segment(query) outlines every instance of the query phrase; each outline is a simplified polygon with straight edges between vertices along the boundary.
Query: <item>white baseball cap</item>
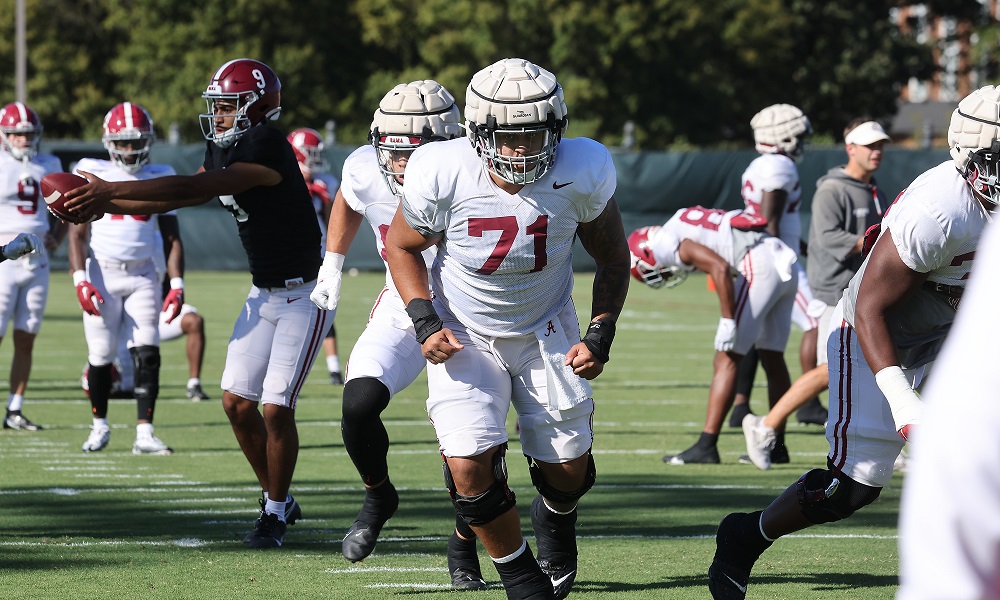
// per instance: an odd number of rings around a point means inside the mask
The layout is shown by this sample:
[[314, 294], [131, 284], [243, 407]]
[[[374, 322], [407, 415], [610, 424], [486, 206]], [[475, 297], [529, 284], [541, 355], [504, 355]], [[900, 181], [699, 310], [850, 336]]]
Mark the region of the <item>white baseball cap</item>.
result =
[[863, 145], [866, 146], [881, 141], [891, 141], [891, 139], [886, 133], [883, 128], [878, 122], [872, 121], [867, 121], [852, 129], [845, 137], [845, 144]]

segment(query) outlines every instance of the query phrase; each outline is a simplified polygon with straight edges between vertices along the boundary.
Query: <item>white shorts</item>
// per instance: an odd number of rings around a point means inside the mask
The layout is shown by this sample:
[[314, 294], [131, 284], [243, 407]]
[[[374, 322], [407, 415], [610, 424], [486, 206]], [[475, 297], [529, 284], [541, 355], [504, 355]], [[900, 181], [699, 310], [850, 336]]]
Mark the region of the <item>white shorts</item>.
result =
[[[833, 466], [859, 483], [882, 488], [889, 480], [893, 472], [893, 463], [905, 444], [896, 431], [889, 405], [877, 384], [873, 373], [866, 362], [854, 329], [841, 319], [838, 326], [832, 327], [828, 346], [830, 387], [829, 392], [829, 416], [826, 433], [830, 448], [829, 456]], [[916, 389], [923, 383], [930, 365], [915, 370], [904, 371]]]
[[253, 286], [236, 323], [229, 343], [225, 367], [221, 380], [221, 389], [251, 401], [278, 405], [294, 409], [297, 398], [320, 349], [328, 327], [331, 313], [316, 307], [308, 298], [315, 285], [314, 281], [289, 290], [281, 289], [271, 291]]
[[416, 340], [413, 326], [398, 295], [385, 288], [380, 294], [371, 312], [369, 322], [352, 349], [346, 368], [347, 381], [367, 377], [376, 379], [385, 385], [393, 396], [413, 383], [425, 366], [425, 360], [421, 352], [421, 346]]
[[186, 314], [197, 313], [197, 309], [189, 304], [182, 304], [181, 310], [178, 316], [169, 323], [166, 322], [168, 314], [160, 310], [158, 329], [161, 343], [179, 338], [183, 335], [181, 322]]
[[162, 302], [160, 295], [161, 291], [152, 259], [131, 261], [98, 260], [91, 258], [86, 261], [87, 279], [102, 296], [104, 302], [97, 305], [101, 316], [83, 314], [84, 332], [88, 347], [88, 363], [97, 366], [110, 364], [116, 357], [120, 339], [127, 339], [129, 347], [159, 346], [158, 320]]
[[818, 326], [820, 334], [817, 337], [817, 365], [828, 364], [828, 345], [830, 336], [839, 334], [840, 324], [843, 319], [842, 308], [838, 302], [838, 306], [831, 306], [827, 305], [816, 299], [813, 306], [817, 308], [822, 303], [823, 311], [818, 320]]
[[794, 268], [797, 280], [797, 288], [794, 305], [792, 311], [792, 322], [798, 326], [802, 331], [811, 331], [819, 326], [819, 322], [816, 305], [814, 303], [814, 297], [808, 282], [807, 273], [800, 263], [796, 263]]
[[[442, 315], [446, 327], [452, 330], [465, 347], [445, 362], [437, 365], [428, 364], [429, 398], [427, 402], [428, 414], [435, 428], [441, 451], [447, 457], [473, 457], [508, 441], [506, 418], [512, 404], [519, 417], [520, 438], [523, 454], [542, 462], [564, 463], [585, 455], [593, 445], [593, 425], [594, 401], [590, 398], [566, 410], [548, 409], [547, 377], [537, 338], [534, 333], [510, 338], [485, 337], [472, 333], [452, 318]], [[574, 306], [569, 301], [557, 317], [567, 332], [579, 339], [579, 322]]]
[[761, 244], [751, 249], [742, 260], [740, 272], [747, 275], [739, 275], [735, 281], [736, 319], [737, 328], [736, 341], [733, 352], [744, 356], [754, 345], [757, 349], [784, 352], [790, 332], [791, 322], [790, 316], [796, 295], [796, 278], [793, 270], [791, 279], [783, 282], [775, 266], [772, 250], [768, 244]]
[[5, 335], [9, 320], [13, 321], [14, 329], [35, 335], [39, 332], [47, 300], [49, 285], [49, 264], [46, 258], [40, 262], [31, 255], [27, 255], [15, 260], [6, 260], [0, 263], [0, 338]]

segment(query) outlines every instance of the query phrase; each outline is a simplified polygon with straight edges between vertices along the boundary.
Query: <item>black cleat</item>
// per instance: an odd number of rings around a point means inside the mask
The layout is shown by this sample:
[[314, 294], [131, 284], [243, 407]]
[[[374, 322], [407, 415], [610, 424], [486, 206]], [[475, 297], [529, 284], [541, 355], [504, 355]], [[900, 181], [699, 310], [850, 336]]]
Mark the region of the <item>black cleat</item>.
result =
[[387, 497], [378, 503], [378, 508], [373, 507], [375, 503], [370, 501], [376, 495], [367, 490], [365, 504], [342, 541], [342, 555], [353, 563], [364, 559], [372, 553], [377, 542], [378, 536], [385, 523], [394, 515], [398, 506], [398, 495], [391, 483], [387, 482], [388, 489], [380, 492]]
[[20, 410], [14, 411], [7, 410], [3, 426], [4, 429], [9, 429], [31, 431], [35, 431], [43, 429], [43, 427], [34, 423], [22, 414]]
[[569, 595], [576, 577], [578, 565], [575, 526], [577, 515], [576, 511], [566, 515], [560, 515], [552, 512], [544, 504], [543, 497], [539, 494], [534, 499], [530, 508], [531, 522], [535, 534], [538, 551], [537, 558], [538, 565], [551, 581], [555, 598], [560, 600]]
[[[752, 549], [749, 544], [753, 543], [749, 536], [744, 534], [743, 520], [749, 518], [759, 518], [760, 512], [749, 514], [743, 513], [731, 513], [724, 518], [718, 528], [716, 538], [717, 549], [708, 572], [709, 579], [708, 586], [714, 600], [744, 600], [746, 596], [750, 573], [755, 562], [763, 550], [770, 546], [770, 542], [763, 542], [763, 546], [758, 550]], [[762, 540], [758, 534], [757, 538]]]
[[662, 458], [663, 462], [674, 465], [695, 464], [720, 464], [720, 459], [717, 447], [714, 445], [708, 448], [702, 448], [696, 445], [676, 455], [664, 455]]
[[744, 403], [742, 404], [734, 405], [730, 412], [729, 427], [738, 428], [742, 428], [742, 424], [744, 417], [748, 414], [753, 414], [748, 403]]
[[209, 400], [209, 396], [205, 393], [200, 384], [194, 384], [186, 388], [186, 397], [194, 402]]
[[480, 565], [476, 551], [476, 542], [475, 538], [467, 540], [459, 536], [457, 532], [453, 532], [448, 542], [447, 555], [447, 562], [453, 588], [460, 590], [481, 590], [487, 587], [482, 575]]
[[[302, 518], [301, 508], [295, 499], [289, 493], [285, 509], [285, 520], [287, 525], [293, 525], [298, 520]], [[260, 520], [259, 516], [254, 525], [254, 528], [243, 537], [243, 542], [249, 544], [251, 540], [254, 536]], [[262, 496], [260, 502], [262, 513], [265, 503]]]
[[813, 424], [825, 427], [828, 419], [828, 412], [827, 408], [823, 407], [818, 398], [814, 398], [798, 409], [796, 413], [797, 423], [804, 424]]
[[344, 380], [341, 372], [330, 372], [330, 383], [333, 385], [344, 385]]
[[286, 523], [278, 519], [278, 515], [262, 513], [255, 524], [255, 527], [248, 543], [249, 548], [261, 549], [281, 547], [284, 539], [287, 527]]
[[477, 565], [475, 571], [462, 567], [452, 568], [450, 557], [449, 558], [449, 571], [453, 588], [466, 591], [473, 591], [486, 589], [487, 586]]

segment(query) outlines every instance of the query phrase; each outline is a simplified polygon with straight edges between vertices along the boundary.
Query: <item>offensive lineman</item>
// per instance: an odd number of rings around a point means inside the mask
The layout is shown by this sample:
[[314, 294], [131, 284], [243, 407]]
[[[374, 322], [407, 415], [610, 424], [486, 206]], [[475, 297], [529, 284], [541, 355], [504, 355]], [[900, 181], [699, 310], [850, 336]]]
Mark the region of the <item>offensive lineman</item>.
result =
[[[386, 260], [428, 362], [428, 414], [434, 425], [444, 461], [445, 480], [454, 505], [491, 555], [509, 599], [566, 597], [577, 573], [576, 519], [578, 501], [595, 483], [596, 470], [592, 455], [594, 402], [588, 382], [603, 371], [627, 290], [629, 254], [614, 193], [617, 179], [609, 151], [599, 143], [583, 138], [560, 140], [567, 124], [562, 88], [552, 73], [526, 60], [513, 58], [500, 60], [474, 75], [467, 89], [465, 116], [470, 137], [424, 145], [411, 156], [403, 198], [386, 238]], [[508, 436], [504, 421], [512, 403], [519, 416], [521, 446], [538, 491], [529, 511], [539, 553], [537, 563], [522, 534], [514, 494], [507, 485], [505, 458]], [[581, 342], [578, 316], [571, 297], [573, 283], [572, 248], [576, 236], [597, 263], [588, 331]], [[429, 276], [421, 252], [438, 243], [438, 254]], [[427, 287], [433, 280], [433, 302]]]
[[318, 353], [321, 339], [328, 327], [328, 314], [307, 301], [321, 262], [319, 226], [291, 146], [280, 132], [265, 123], [279, 117], [281, 83], [271, 68], [257, 60], [242, 58], [228, 61], [214, 72], [204, 93], [208, 111], [199, 116], [207, 144], [204, 164], [196, 174], [130, 182], [108, 182], [86, 173], [90, 183], [65, 194], [67, 209], [76, 211], [82, 220], [97, 210], [135, 214], [151, 214], [208, 202], [216, 195], [236, 219], [241, 240], [248, 257], [253, 284], [233, 330], [222, 379], [223, 405], [239, 444], [263, 491], [260, 516], [244, 539], [253, 549], [281, 547], [288, 526], [302, 516], [298, 503], [288, 494], [300, 445], [294, 415], [299, 392]]
[[[413, 151], [423, 144], [461, 137], [461, 114], [450, 91], [431, 79], [397, 85], [383, 97], [373, 117], [368, 144], [351, 153], [343, 167], [343, 183], [335, 198], [329, 222], [326, 255], [311, 299], [321, 308], [336, 311], [345, 255], [364, 217], [376, 235], [378, 253], [385, 258], [385, 236], [401, 199], [405, 168]], [[367, 557], [374, 549], [379, 532], [398, 508], [398, 495], [389, 478], [387, 459], [389, 437], [379, 416], [394, 395], [411, 384], [425, 367], [421, 349], [387, 266], [386, 285], [374, 305], [368, 324], [352, 350], [343, 398], [342, 432], [346, 448], [361, 476], [366, 491], [364, 505], [342, 542], [342, 553], [353, 562]], [[456, 520], [457, 526], [449, 541], [448, 562], [453, 586], [460, 589], [485, 589], [475, 547], [475, 534], [462, 518]], [[432, 265], [435, 254], [433, 246], [422, 253], [425, 264]]]
[[13, 350], [4, 428], [33, 431], [41, 428], [23, 415], [22, 408], [32, 365], [34, 341], [41, 327], [49, 289], [49, 266], [48, 253], [58, 246], [66, 230], [60, 221], [49, 219], [38, 184], [44, 175], [63, 171], [59, 158], [38, 152], [43, 126], [36, 112], [24, 104], [15, 101], [0, 109], [0, 229], [0, 244], [10, 243], [21, 233], [31, 234], [44, 243], [29, 253], [6, 257], [11, 259], [0, 266], [0, 341], [5, 334], [9, 322], [13, 322]]
[[[122, 337], [126, 337], [135, 375], [134, 395], [137, 405], [136, 438], [132, 449], [135, 454], [168, 455], [174, 451], [153, 433], [153, 418], [159, 390], [160, 353], [159, 348], [159, 313], [177, 310], [182, 302], [183, 282], [178, 259], [170, 256], [172, 291], [165, 301], [162, 297], [155, 257], [164, 251], [156, 231], [160, 228], [167, 240], [177, 240], [177, 252], [181, 252], [176, 215], [130, 216], [108, 214], [94, 222], [71, 225], [68, 251], [73, 280], [83, 315], [84, 332], [88, 347], [87, 386], [93, 421], [90, 434], [82, 447], [84, 452], [101, 451], [108, 445], [111, 431], [107, 419], [108, 403], [112, 387], [112, 368]], [[123, 102], [111, 108], [105, 117], [103, 141], [111, 160], [83, 159], [76, 164], [75, 173], [90, 172], [110, 181], [139, 181], [174, 175], [173, 167], [149, 163], [149, 153], [155, 138], [152, 119], [144, 108], [131, 102]]]
[[[762, 109], [751, 120], [756, 150], [761, 154], [751, 162], [741, 176], [741, 194], [744, 200], [746, 213], [767, 219], [767, 232], [780, 239], [797, 254], [802, 247], [800, 211], [802, 190], [796, 163], [802, 160], [812, 129], [809, 119], [799, 108], [788, 104], [775, 104]], [[816, 349], [819, 322], [817, 316], [811, 316], [809, 311], [813, 298], [804, 266], [798, 262], [795, 267], [798, 288], [790, 319], [804, 331], [800, 347], [800, 361], [803, 374], [816, 366]], [[750, 412], [748, 401], [758, 363], [757, 353], [751, 350], [741, 363], [737, 389], [737, 397], [730, 423], [740, 427], [744, 416]], [[798, 413], [800, 422], [823, 424], [826, 420], [826, 411], [815, 397]], [[784, 443], [783, 427], [778, 431], [776, 445], [772, 452], [777, 462], [788, 462], [788, 453]], [[811, 309], [818, 312], [818, 304]]]
[[720, 523], [716, 537], [717, 549], [709, 573], [709, 589], [715, 599], [745, 599], [750, 572], [757, 559], [777, 538], [815, 525], [841, 520], [874, 501], [892, 475], [894, 461], [914, 428], [919, 426], [923, 405], [917, 393], [940, 349], [954, 319], [984, 226], [992, 219], [990, 214], [1000, 200], [997, 177], [1000, 166], [1000, 88], [986, 85], [962, 100], [952, 115], [948, 137], [952, 158], [918, 176], [901, 194], [885, 214], [874, 245], [837, 306], [844, 311], [839, 335], [831, 335], [828, 345], [830, 372], [830, 416], [826, 435], [831, 447], [826, 468], [808, 471], [761, 512], [729, 514]]
[[717, 444], [725, 415], [733, 402], [739, 365], [751, 347], [756, 347], [767, 376], [769, 398], [776, 402], [790, 387], [790, 378], [784, 357], [791, 322], [790, 315], [796, 294], [795, 252], [778, 239], [763, 232], [762, 218], [740, 212], [696, 206], [677, 211], [662, 227], [646, 227], [633, 232], [628, 240], [633, 262], [632, 276], [654, 287], [679, 284], [678, 277], [686, 277], [686, 271], [697, 269], [708, 273], [714, 282], [720, 303], [721, 315], [715, 339], [715, 355], [704, 429], [697, 443], [677, 455], [663, 457], [668, 464], [720, 463]]

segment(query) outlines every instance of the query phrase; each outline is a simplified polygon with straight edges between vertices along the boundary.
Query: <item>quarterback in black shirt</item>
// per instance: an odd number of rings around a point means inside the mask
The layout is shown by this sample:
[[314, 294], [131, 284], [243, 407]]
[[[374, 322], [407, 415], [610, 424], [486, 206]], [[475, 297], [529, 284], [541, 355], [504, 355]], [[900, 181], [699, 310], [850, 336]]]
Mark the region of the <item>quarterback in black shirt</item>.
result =
[[280, 80], [266, 64], [243, 57], [226, 62], [215, 72], [203, 94], [209, 110], [200, 116], [203, 133], [208, 141], [204, 164], [195, 175], [111, 183], [84, 172], [90, 183], [65, 194], [67, 207], [85, 218], [95, 211], [129, 214], [150, 214], [208, 202], [216, 196], [235, 217], [254, 283], [234, 327], [221, 380], [224, 408], [242, 450], [255, 473], [263, 491], [261, 515], [243, 541], [256, 549], [281, 546], [287, 525], [302, 517], [298, 504], [288, 493], [298, 453], [298, 436], [294, 416], [297, 398], [329, 326], [328, 312], [318, 309], [309, 299], [321, 261], [319, 226], [293, 150], [283, 134], [265, 124], [280, 115]]

